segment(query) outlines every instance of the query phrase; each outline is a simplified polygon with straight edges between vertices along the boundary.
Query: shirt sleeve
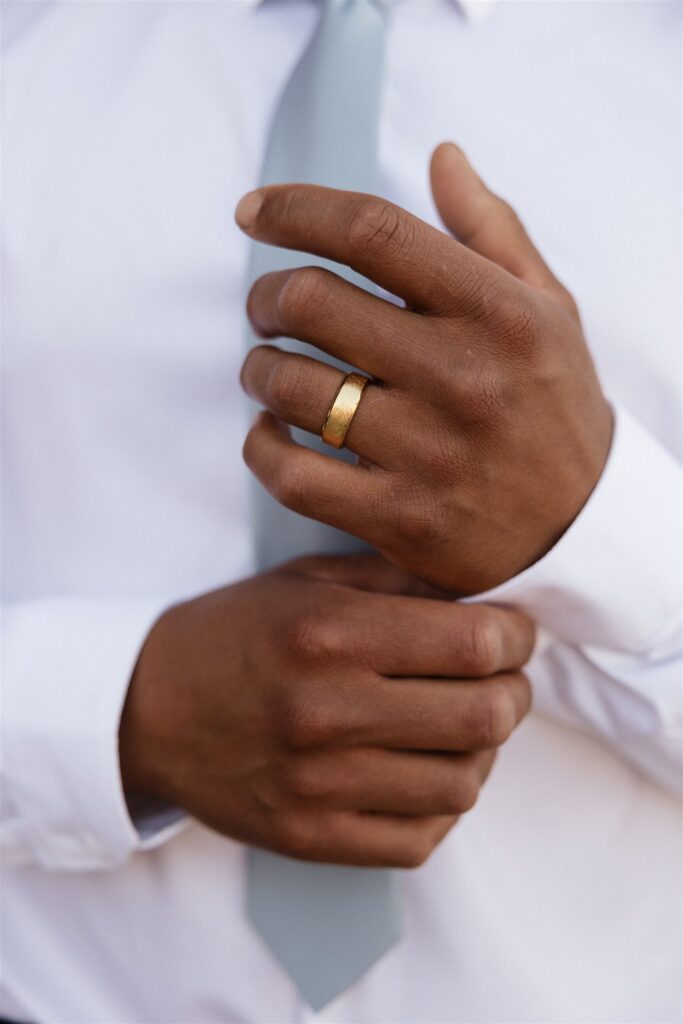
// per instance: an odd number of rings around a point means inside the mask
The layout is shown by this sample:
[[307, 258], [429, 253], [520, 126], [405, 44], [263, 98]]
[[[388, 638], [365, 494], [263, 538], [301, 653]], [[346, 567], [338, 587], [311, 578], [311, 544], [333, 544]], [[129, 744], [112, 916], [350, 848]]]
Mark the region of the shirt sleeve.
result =
[[683, 750], [683, 718], [680, 698], [683, 667], [682, 553], [681, 543], [682, 475], [679, 463], [625, 409], [616, 407], [613, 443], [603, 475], [581, 513], [553, 549], [541, 560], [511, 580], [470, 600], [514, 606], [526, 611], [542, 630], [530, 671], [538, 709], [579, 724], [602, 737], [637, 768], [664, 785], [680, 788]]
[[5, 864], [37, 864], [50, 869], [87, 870], [117, 866], [134, 852], [158, 845], [176, 833], [183, 823], [178, 812], [154, 813], [145, 817], [139, 830], [133, 825], [123, 792], [118, 757], [118, 728], [129, 681], [145, 636], [166, 605], [154, 600], [129, 601], [45, 599], [12, 604], [3, 608], [2, 791], [2, 853]]

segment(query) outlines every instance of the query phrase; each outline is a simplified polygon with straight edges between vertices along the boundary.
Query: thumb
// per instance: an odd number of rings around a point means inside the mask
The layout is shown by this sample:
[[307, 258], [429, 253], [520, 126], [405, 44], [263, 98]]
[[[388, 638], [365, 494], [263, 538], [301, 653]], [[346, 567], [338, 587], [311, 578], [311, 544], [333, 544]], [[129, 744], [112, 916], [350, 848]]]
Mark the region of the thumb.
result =
[[431, 164], [431, 182], [433, 196], [439, 213], [446, 227], [464, 245], [500, 266], [530, 286], [550, 290], [564, 290], [549, 269], [530, 239], [517, 215], [510, 205], [490, 191], [474, 170], [463, 152], [451, 142], [439, 145], [433, 153]]

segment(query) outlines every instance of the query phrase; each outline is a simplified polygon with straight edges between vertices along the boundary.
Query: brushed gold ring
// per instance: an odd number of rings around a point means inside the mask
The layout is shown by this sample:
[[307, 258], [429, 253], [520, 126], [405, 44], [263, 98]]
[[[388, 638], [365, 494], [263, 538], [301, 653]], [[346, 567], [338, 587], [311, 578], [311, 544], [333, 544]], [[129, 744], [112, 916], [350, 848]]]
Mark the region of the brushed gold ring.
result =
[[343, 447], [347, 433], [361, 400], [364, 389], [369, 382], [369, 378], [357, 373], [351, 372], [343, 380], [330, 407], [324, 422], [321, 433], [322, 440], [333, 447], [338, 449]]

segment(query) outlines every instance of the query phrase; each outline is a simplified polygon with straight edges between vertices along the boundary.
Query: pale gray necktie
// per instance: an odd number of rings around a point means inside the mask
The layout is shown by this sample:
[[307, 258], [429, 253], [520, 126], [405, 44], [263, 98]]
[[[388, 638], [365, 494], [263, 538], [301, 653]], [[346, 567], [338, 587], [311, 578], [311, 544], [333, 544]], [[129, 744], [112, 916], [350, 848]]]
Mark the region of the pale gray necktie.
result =
[[[374, 192], [386, 11], [376, 0], [320, 0], [322, 9], [316, 31], [287, 84], [275, 114], [263, 164], [262, 184], [305, 182], [364, 192]], [[250, 919], [291, 976], [303, 997], [315, 1009], [321, 1008], [363, 974], [377, 958], [393, 945], [400, 936], [400, 905], [394, 873], [384, 869], [347, 867], [301, 862], [254, 849], [249, 851], [248, 878], [248, 912]], [[351, 536], [282, 509], [257, 485], [253, 492], [254, 529], [257, 563], [262, 570], [305, 553], [347, 553], [363, 546]], [[273, 270], [324, 263], [312, 256], [255, 244], [251, 255], [251, 279]], [[282, 347], [312, 353], [308, 345], [288, 339]], [[366, 284], [346, 268], [326, 264], [345, 277]], [[298, 440], [321, 449], [323, 443], [295, 431]]]

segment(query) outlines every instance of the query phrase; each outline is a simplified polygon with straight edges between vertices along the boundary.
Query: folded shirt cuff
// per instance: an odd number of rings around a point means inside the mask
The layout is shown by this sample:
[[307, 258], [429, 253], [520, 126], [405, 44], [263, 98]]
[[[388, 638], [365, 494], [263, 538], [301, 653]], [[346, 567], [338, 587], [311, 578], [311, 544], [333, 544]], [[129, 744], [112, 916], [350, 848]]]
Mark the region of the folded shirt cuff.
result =
[[167, 810], [162, 818], [147, 818], [138, 832], [132, 821], [122, 787], [119, 764], [118, 727], [128, 686], [143, 640], [167, 603], [156, 600], [117, 601], [61, 598], [24, 602], [6, 607], [3, 616], [3, 772], [5, 794], [12, 809], [10, 849], [4, 848], [9, 860], [31, 860], [50, 868], [79, 870], [117, 865], [135, 851], [159, 845], [182, 827], [180, 812]]

